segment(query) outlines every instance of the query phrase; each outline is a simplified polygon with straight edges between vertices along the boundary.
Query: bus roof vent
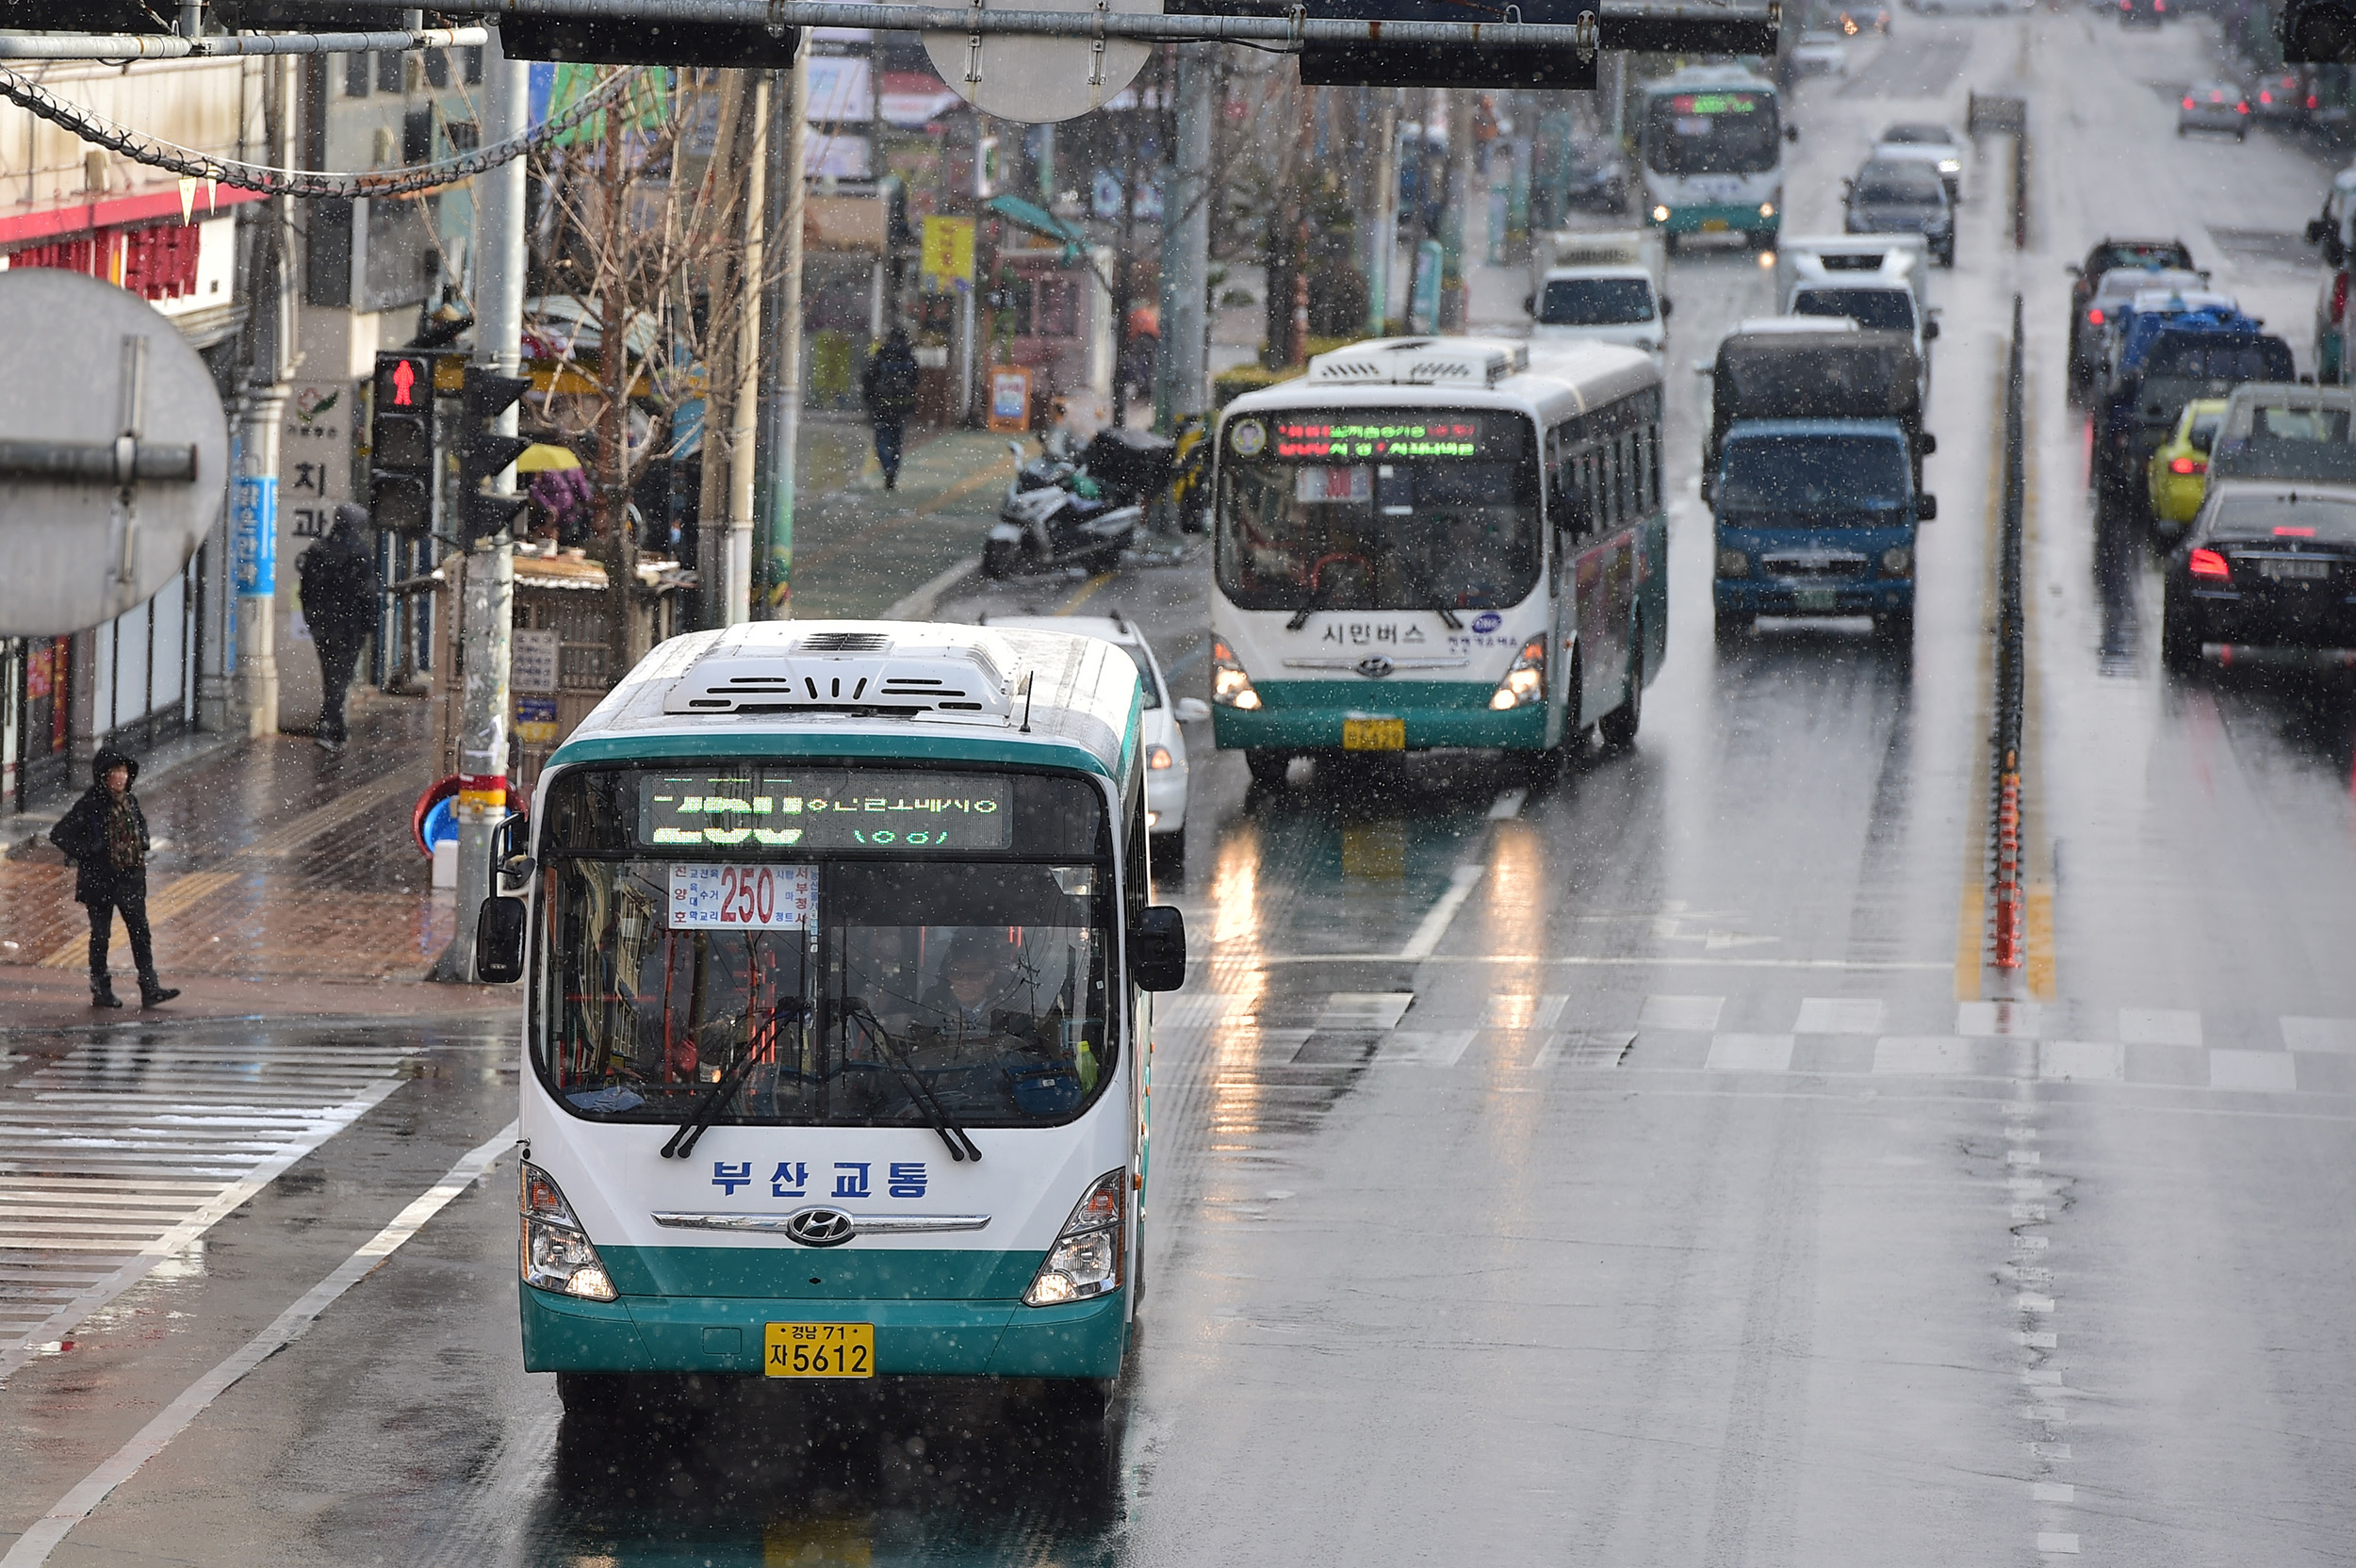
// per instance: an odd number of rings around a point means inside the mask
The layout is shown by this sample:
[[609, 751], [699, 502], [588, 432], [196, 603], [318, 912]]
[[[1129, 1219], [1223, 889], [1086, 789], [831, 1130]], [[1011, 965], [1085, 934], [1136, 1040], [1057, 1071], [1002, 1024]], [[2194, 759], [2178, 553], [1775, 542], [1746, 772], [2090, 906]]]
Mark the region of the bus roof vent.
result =
[[1529, 368], [1528, 344], [1510, 340], [1461, 337], [1410, 337], [1368, 341], [1312, 357], [1306, 374], [1311, 383], [1376, 385], [1448, 385], [1487, 387]]
[[715, 642], [664, 694], [663, 711], [673, 714], [813, 714], [1008, 721], [1013, 710], [1013, 688], [994, 639], [971, 628], [911, 626], [898, 632], [796, 628], [788, 623], [752, 623]]

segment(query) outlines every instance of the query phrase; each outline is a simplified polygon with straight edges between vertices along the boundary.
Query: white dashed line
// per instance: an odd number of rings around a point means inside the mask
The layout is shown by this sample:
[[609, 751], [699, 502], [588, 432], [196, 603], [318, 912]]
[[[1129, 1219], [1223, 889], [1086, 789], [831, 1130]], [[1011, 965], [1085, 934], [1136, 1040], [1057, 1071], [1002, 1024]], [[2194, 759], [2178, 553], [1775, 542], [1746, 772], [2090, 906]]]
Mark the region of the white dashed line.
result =
[[1644, 1001], [1636, 1024], [1639, 1029], [1710, 1032], [1716, 1030], [1724, 1008], [1725, 997], [1719, 996], [1649, 995]]
[[1795, 1039], [1792, 1035], [1721, 1034], [1713, 1036], [1705, 1067], [1711, 1071], [1758, 1071], [1781, 1072], [1789, 1070]]
[[1803, 998], [1792, 1031], [1801, 1034], [1873, 1035], [1882, 1031], [1885, 1008], [1882, 1000], [1875, 998]]
[[1398, 955], [1402, 961], [1428, 958], [1443, 939], [1456, 915], [1485, 874], [1485, 868], [1477, 862], [1458, 865], [1451, 874], [1451, 884], [1427, 914]]
[[2038, 1532], [2037, 1536], [2037, 1549], [2042, 1553], [2075, 1555], [2080, 1554], [2079, 1536], [2074, 1533]]

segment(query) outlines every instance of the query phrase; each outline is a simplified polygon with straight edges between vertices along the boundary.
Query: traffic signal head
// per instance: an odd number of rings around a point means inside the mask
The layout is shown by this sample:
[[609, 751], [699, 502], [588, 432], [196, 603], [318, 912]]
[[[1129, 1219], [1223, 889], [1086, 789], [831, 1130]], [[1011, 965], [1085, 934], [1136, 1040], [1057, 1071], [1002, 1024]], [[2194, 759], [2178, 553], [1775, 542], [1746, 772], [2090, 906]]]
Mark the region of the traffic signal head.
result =
[[431, 532], [435, 466], [433, 397], [433, 355], [417, 352], [390, 352], [378, 355], [370, 423], [370, 468], [373, 521], [378, 528], [404, 534], [419, 535]]
[[2345, 0], [2290, 0], [2283, 8], [2278, 27], [2284, 59], [2290, 63], [2356, 64], [2356, 8]]
[[508, 377], [480, 367], [468, 366], [464, 372], [459, 465], [460, 534], [467, 547], [512, 531], [528, 498], [509, 492], [484, 492], [482, 486], [504, 472], [532, 443], [529, 438], [503, 434], [494, 423], [532, 386], [529, 378]]

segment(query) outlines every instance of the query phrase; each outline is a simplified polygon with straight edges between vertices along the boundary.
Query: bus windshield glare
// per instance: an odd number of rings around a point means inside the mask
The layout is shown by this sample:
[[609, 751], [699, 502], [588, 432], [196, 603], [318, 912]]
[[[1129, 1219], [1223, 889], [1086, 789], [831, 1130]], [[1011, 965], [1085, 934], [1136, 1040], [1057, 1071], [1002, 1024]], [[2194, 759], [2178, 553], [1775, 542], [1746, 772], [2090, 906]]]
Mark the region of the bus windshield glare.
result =
[[683, 1123], [723, 1080], [733, 1084], [719, 1124], [924, 1126], [932, 1105], [969, 1127], [1047, 1125], [1074, 1119], [1104, 1092], [1117, 1060], [1109, 1013], [1115, 926], [1107, 819], [1097, 791], [1081, 779], [1040, 775], [706, 764], [572, 772], [550, 785], [541, 878], [530, 1041], [534, 1068], [556, 1100], [578, 1117], [603, 1121]]
[[1774, 170], [1778, 165], [1780, 130], [1775, 98], [1754, 90], [1661, 95], [1651, 100], [1644, 139], [1647, 168], [1667, 175], [1759, 173]]
[[1217, 568], [1219, 589], [1241, 610], [1340, 611], [1505, 608], [1519, 603], [1535, 588], [1542, 563], [1537, 476], [1528, 417], [1505, 410], [1314, 410], [1245, 416], [1231, 421], [1220, 473]]

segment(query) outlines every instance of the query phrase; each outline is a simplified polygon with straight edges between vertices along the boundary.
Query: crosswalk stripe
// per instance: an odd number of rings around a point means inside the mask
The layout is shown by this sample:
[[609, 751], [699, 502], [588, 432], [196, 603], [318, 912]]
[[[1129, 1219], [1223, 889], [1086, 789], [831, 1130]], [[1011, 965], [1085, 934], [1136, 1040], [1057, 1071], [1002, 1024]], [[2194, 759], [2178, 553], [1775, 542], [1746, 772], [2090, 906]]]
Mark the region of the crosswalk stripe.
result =
[[1775, 1035], [1726, 1033], [1713, 1036], [1706, 1064], [1709, 1071], [1789, 1071], [1795, 1042], [1792, 1035]]
[[1672, 1030], [1709, 1032], [1717, 1030], [1726, 999], [1720, 996], [1652, 995], [1645, 998], [1637, 1021], [1637, 1029]]
[[401, 1087], [406, 1049], [364, 1043], [313, 1042], [289, 1050], [179, 1043], [148, 1056], [112, 1034], [96, 1037], [19, 1080], [0, 1102], [0, 1380], [5, 1380], [45, 1342], [57, 1339], [270, 1184], [277, 1176]]

